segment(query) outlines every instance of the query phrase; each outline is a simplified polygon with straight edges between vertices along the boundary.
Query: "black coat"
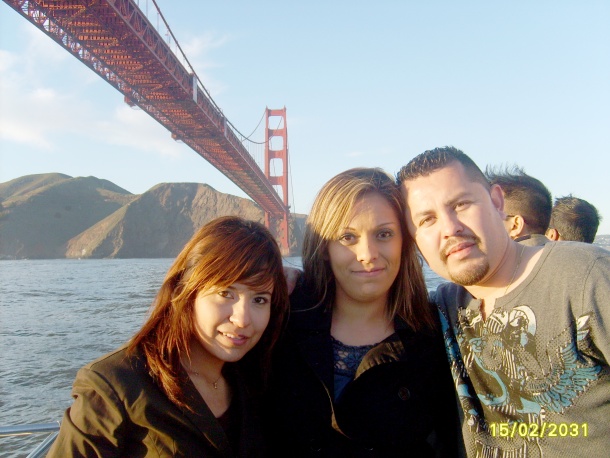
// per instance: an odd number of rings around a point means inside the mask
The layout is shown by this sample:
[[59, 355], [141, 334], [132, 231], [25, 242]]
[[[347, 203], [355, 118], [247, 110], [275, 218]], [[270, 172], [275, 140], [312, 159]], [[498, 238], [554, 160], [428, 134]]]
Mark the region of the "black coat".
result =
[[72, 391], [74, 402], [64, 415], [58, 437], [49, 453], [48, 457], [199, 457], [230, 458], [237, 457], [262, 458], [269, 455], [265, 453], [260, 421], [240, 376], [232, 370], [228, 370], [235, 391], [233, 401], [239, 410], [235, 413], [241, 423], [238, 450], [233, 450], [226, 433], [199, 394], [185, 372], [185, 398], [194, 411], [188, 411], [172, 403], [149, 374], [146, 360], [140, 352], [129, 356], [124, 347], [98, 359], [79, 370]]
[[395, 322], [396, 333], [369, 351], [362, 360], [355, 377], [345, 388], [337, 402], [334, 398], [334, 383], [332, 343], [330, 333], [332, 314], [321, 306], [311, 309], [311, 305], [299, 294], [299, 299], [291, 296], [291, 314], [287, 332], [276, 348], [266, 411], [267, 418], [268, 444], [272, 451], [271, 456], [312, 457], [400, 457], [457, 456], [457, 405], [448, 363], [440, 333], [414, 333], [401, 319]]

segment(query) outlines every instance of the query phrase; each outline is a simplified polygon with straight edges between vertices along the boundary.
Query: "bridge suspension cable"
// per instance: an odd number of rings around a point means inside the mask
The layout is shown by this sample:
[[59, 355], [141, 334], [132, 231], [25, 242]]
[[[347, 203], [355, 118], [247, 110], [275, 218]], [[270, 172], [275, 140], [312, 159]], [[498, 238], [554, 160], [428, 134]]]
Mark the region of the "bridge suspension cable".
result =
[[[222, 112], [222, 110], [216, 103], [201, 81], [194, 68], [191, 64], [166, 20], [157, 3], [156, 0], [151, 0], [158, 14], [166, 28], [168, 36], [169, 37], [173, 38], [176, 48], [180, 52], [180, 56], [190, 71], [195, 77], [200, 87], [205, 93], [210, 100], [217, 109]], [[225, 117], [227, 123], [242, 139], [242, 141], [248, 141], [252, 143], [265, 144], [267, 141], [259, 142], [255, 142], [249, 139], [258, 128], [264, 118], [265, 114], [264, 111], [257, 126], [251, 134], [247, 136], [242, 133], [229, 119]], [[171, 47], [171, 44], [167, 44]], [[138, 5], [139, 7], [139, 0]]]
[[[288, 200], [287, 172], [280, 175], [271, 175], [269, 164], [280, 159], [287, 166], [287, 142], [285, 109], [275, 110], [266, 109], [267, 116], [280, 116], [284, 123], [284, 128], [273, 129], [266, 125], [266, 140], [258, 145], [265, 145], [265, 156], [262, 167], [245, 146], [258, 144], [241, 133], [226, 117], [202, 83], [160, 10], [155, 0], [151, 0], [157, 14], [156, 29], [148, 15], [148, 0], [145, 14], [139, 6], [140, 0], [74, 0], [67, 2], [52, 0], [2, 0], [16, 11], [123, 94], [127, 103], [132, 106], [138, 106], [170, 131], [174, 139], [184, 142], [236, 184], [264, 210], [266, 221], [278, 221], [286, 228], [289, 207]], [[281, 137], [283, 146], [280, 150], [271, 149], [269, 143], [273, 137]], [[281, 229], [282, 250], [288, 250], [288, 230]], [[166, 30], [167, 43], [160, 30], [159, 18]], [[282, 189], [283, 198], [277, 191], [278, 184]]]

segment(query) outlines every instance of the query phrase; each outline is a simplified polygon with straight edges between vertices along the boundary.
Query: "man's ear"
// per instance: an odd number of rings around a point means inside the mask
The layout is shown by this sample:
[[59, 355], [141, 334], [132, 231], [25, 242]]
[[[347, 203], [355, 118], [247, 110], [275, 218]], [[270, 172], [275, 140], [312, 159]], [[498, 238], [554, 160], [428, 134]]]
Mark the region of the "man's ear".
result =
[[524, 218], [520, 215], [513, 215], [513, 223], [511, 228], [509, 232], [510, 238], [514, 239], [522, 236], [525, 229], [525, 222]]
[[548, 228], [545, 234], [547, 238], [548, 238], [552, 241], [558, 241], [560, 240], [560, 236], [559, 232], [555, 229], [551, 228]]
[[495, 184], [490, 187], [490, 194], [492, 202], [495, 208], [501, 213], [503, 217], [505, 216], [504, 211], [504, 194], [502, 190], [499, 185]]

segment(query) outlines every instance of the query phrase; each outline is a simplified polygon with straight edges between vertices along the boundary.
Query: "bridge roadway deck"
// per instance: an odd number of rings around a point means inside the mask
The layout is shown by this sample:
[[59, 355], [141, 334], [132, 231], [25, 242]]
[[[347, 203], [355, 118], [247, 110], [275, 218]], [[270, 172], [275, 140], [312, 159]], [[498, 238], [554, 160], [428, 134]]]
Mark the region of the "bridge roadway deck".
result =
[[130, 0], [92, 0], [50, 1], [3, 0], [125, 95], [126, 102], [140, 107], [168, 129], [174, 138], [184, 142], [228, 177], [267, 212], [278, 216], [286, 214], [287, 208], [265, 175], [230, 127], [222, 113], [202, 87], [193, 82], [194, 77], [178, 59], [141, 10]]

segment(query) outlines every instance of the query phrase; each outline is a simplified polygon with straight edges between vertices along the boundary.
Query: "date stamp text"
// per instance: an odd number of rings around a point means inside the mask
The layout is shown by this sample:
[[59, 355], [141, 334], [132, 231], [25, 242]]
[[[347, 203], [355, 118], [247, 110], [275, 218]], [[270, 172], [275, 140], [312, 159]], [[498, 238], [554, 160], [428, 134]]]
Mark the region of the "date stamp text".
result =
[[533, 438], [556, 437], [587, 437], [589, 432], [587, 423], [552, 423], [544, 422], [540, 424], [535, 423], [512, 422], [508, 423], [490, 423], [489, 428], [492, 436], [506, 438]]

